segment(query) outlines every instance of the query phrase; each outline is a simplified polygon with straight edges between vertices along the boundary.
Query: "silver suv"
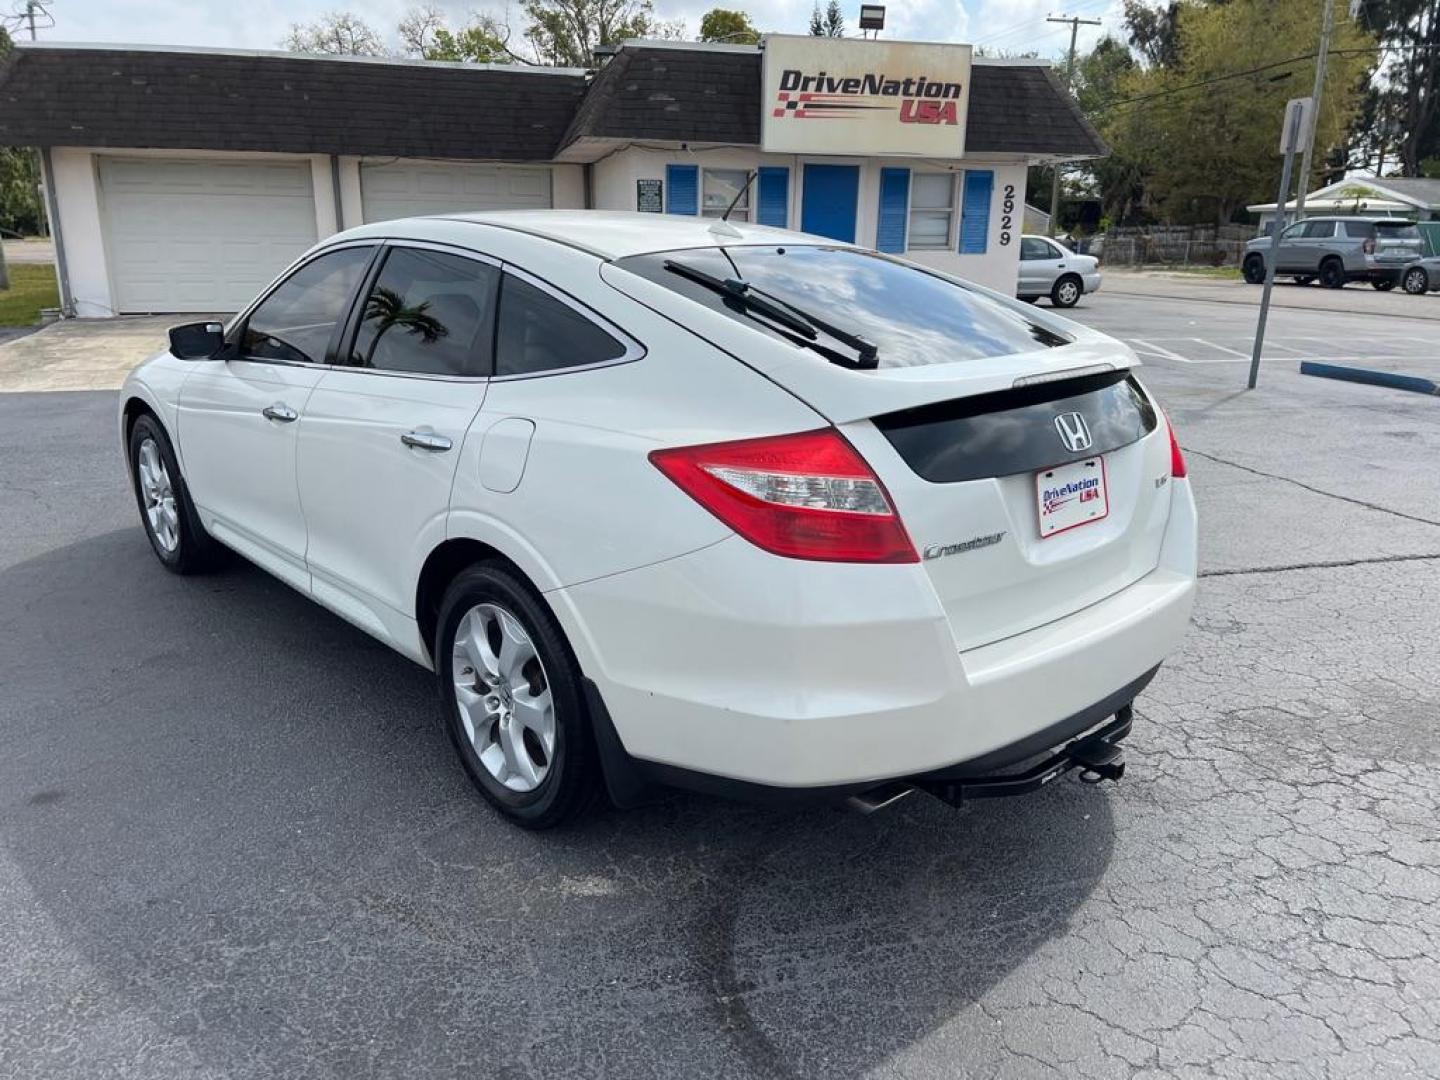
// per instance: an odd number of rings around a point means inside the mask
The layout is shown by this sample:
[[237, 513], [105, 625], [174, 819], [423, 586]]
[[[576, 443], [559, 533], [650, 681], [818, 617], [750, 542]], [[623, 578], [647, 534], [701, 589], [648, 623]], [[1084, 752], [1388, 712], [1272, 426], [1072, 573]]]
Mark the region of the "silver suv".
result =
[[[1370, 217], [1310, 217], [1286, 227], [1281, 233], [1275, 274], [1292, 277], [1302, 286], [1316, 280], [1326, 287], [1339, 288], [1352, 281], [1369, 281], [1375, 288], [1385, 292], [1399, 283], [1403, 269], [1422, 255], [1423, 241], [1415, 222], [1403, 219]], [[1243, 277], [1251, 284], [1263, 284], [1271, 243], [1269, 234], [1248, 241], [1242, 265]]]

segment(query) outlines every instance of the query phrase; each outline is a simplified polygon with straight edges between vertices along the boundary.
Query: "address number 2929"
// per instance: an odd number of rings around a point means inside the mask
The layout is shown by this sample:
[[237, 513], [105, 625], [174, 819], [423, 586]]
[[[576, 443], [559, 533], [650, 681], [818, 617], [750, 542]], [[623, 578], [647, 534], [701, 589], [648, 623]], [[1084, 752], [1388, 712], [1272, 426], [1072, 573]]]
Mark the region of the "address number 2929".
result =
[[1003, 246], [1007, 246], [1012, 242], [1013, 236], [1015, 204], [1015, 186], [1007, 183], [1003, 188], [1003, 200], [1002, 205], [1001, 228], [999, 236], [999, 243]]

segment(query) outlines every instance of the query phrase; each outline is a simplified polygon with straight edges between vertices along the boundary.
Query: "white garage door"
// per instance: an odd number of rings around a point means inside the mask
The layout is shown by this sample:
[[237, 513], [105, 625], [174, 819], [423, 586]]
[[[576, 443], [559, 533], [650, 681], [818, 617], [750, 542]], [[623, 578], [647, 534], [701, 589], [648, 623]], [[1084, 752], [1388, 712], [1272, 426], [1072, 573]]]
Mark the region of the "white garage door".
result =
[[100, 195], [113, 306], [120, 312], [231, 312], [243, 306], [293, 259], [316, 241], [315, 205], [309, 162], [220, 162], [212, 160], [101, 158], [99, 165]]
[[549, 208], [551, 204], [551, 178], [549, 169], [467, 164], [361, 163], [360, 172], [363, 212], [366, 223], [408, 216], [495, 209]]

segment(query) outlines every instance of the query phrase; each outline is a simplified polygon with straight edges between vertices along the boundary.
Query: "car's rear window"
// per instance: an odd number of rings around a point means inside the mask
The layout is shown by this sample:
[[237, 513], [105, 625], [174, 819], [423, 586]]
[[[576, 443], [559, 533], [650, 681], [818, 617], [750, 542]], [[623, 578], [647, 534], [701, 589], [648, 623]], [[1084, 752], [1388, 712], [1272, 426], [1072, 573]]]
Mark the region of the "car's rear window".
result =
[[1421, 239], [1420, 231], [1414, 223], [1398, 223], [1394, 224], [1383, 222], [1376, 222], [1375, 227], [1377, 237], [1385, 239]]
[[623, 258], [615, 265], [665, 286], [697, 302], [787, 340], [800, 340], [750, 309], [665, 266], [670, 261], [721, 279], [741, 280], [765, 294], [876, 344], [878, 367], [919, 366], [985, 358], [1068, 344], [1072, 340], [1040, 325], [1021, 311], [1013, 310], [973, 290], [876, 253], [814, 245], [789, 246], [737, 246], [656, 253]]

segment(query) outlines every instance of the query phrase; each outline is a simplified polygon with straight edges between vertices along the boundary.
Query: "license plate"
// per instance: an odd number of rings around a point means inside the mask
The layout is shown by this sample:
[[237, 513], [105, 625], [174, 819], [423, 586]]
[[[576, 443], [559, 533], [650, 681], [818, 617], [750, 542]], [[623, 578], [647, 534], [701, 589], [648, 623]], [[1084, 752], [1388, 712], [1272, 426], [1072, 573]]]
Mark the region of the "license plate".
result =
[[1109, 511], [1106, 471], [1103, 457], [1095, 457], [1036, 473], [1037, 510], [1040, 536], [1046, 538], [1106, 518]]

